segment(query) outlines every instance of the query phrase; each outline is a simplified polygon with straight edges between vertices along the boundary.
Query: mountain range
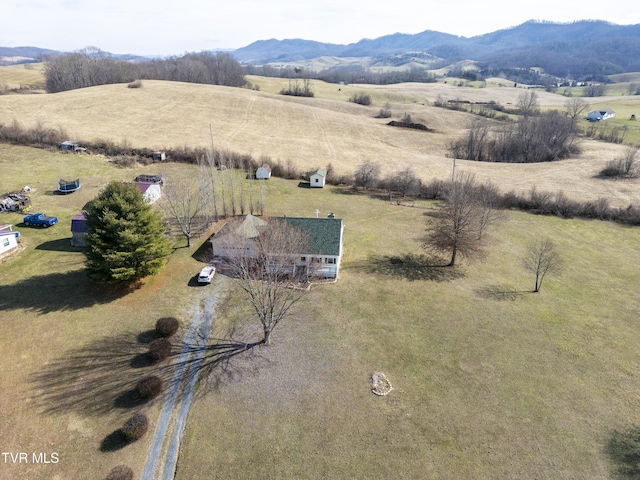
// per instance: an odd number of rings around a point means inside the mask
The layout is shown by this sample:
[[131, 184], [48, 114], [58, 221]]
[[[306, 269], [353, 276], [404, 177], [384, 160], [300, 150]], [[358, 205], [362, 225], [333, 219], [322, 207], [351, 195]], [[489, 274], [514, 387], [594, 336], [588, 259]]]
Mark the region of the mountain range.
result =
[[[539, 67], [549, 74], [561, 78], [585, 79], [619, 73], [640, 71], [640, 25], [619, 25], [599, 20], [583, 20], [567, 23], [531, 20], [520, 25], [473, 37], [458, 36], [430, 30], [415, 34], [396, 33], [345, 45], [319, 42], [301, 39], [261, 40], [230, 52], [240, 63], [258, 65], [291, 63], [326, 57], [335, 58], [333, 65], [339, 65], [347, 59], [368, 58], [368, 65], [405, 66], [421, 65], [427, 68], [436, 68], [465, 60], [473, 61], [482, 69], [513, 69]], [[5, 64], [32, 61], [49, 54], [61, 52], [33, 47], [0, 47], [0, 58], [11, 58]], [[127, 55], [116, 55], [122, 59], [141, 62], [144, 58]]]
[[408, 63], [417, 56], [408, 54], [420, 54], [430, 62], [444, 65], [470, 59], [485, 68], [521, 68], [540, 67], [549, 73], [558, 77], [612, 74], [640, 70], [640, 24], [624, 26], [598, 20], [585, 20], [568, 23], [559, 23], [531, 20], [518, 26], [468, 38], [429, 30], [416, 34], [405, 34], [397, 33], [346, 45], [331, 44], [299, 39], [272, 40], [261, 40], [232, 52], [240, 62], [256, 64], [293, 62], [328, 56], [340, 58], [368, 57], [377, 62], [398, 64], [396, 56], [404, 57]]

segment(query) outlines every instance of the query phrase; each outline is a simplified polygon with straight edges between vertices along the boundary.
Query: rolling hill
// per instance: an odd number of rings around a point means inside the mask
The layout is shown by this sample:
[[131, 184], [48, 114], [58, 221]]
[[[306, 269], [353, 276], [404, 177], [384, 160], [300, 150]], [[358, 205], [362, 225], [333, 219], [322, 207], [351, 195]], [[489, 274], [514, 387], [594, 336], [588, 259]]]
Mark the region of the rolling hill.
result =
[[[227, 87], [159, 81], [144, 81], [143, 88], [131, 89], [123, 84], [106, 85], [47, 95], [0, 95], [0, 116], [7, 124], [15, 120], [28, 128], [40, 123], [54, 128], [63, 127], [74, 140], [89, 141], [104, 139], [128, 143], [135, 147], [164, 148], [188, 145], [208, 148], [212, 144], [208, 129], [211, 124], [217, 148], [250, 154], [257, 158], [266, 156], [285, 165], [288, 161], [304, 171], [331, 166], [339, 173], [352, 174], [358, 164], [367, 159], [381, 164], [384, 175], [410, 166], [423, 181], [451, 176], [452, 160], [447, 157], [449, 141], [464, 133], [472, 115], [430, 106], [437, 97], [515, 103], [522, 90], [514, 87], [466, 89], [443, 83], [429, 84], [405, 84], [374, 87], [359, 85], [340, 86], [321, 82], [313, 82], [315, 98], [290, 97], [277, 94], [286, 83], [283, 79], [251, 77], [252, 83], [260, 86], [261, 91]], [[610, 182], [595, 178], [600, 169], [610, 160], [622, 155], [624, 146], [585, 140], [582, 154], [570, 160], [541, 164], [491, 164], [457, 160], [457, 170], [475, 174], [479, 180], [491, 180], [503, 189], [526, 193], [533, 187], [554, 193], [562, 189], [569, 198], [580, 200], [607, 197], [615, 207], [640, 203], [639, 181]], [[422, 123], [434, 131], [428, 133], [386, 126], [389, 119], [374, 118], [385, 103], [389, 103], [395, 120], [409, 113], [415, 122]], [[347, 101], [351, 95], [363, 91], [371, 94], [374, 103], [367, 108]], [[540, 104], [561, 107], [567, 98], [540, 91]], [[607, 104], [616, 108], [616, 102], [629, 101], [630, 97], [606, 97]], [[591, 102], [602, 102], [602, 98], [594, 98]]]

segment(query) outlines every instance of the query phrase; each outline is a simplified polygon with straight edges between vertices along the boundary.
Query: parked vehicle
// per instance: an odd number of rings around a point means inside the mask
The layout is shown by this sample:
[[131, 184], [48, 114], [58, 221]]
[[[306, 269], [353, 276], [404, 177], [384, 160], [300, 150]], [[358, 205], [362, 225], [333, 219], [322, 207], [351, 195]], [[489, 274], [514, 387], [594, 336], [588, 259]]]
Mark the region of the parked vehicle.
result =
[[58, 222], [58, 217], [48, 216], [42, 213], [37, 213], [25, 216], [23, 219], [24, 226], [45, 227], [50, 227]]
[[211, 283], [212, 279], [215, 274], [216, 270], [215, 266], [208, 266], [203, 268], [200, 272], [198, 276], [198, 283], [201, 283], [206, 284]]

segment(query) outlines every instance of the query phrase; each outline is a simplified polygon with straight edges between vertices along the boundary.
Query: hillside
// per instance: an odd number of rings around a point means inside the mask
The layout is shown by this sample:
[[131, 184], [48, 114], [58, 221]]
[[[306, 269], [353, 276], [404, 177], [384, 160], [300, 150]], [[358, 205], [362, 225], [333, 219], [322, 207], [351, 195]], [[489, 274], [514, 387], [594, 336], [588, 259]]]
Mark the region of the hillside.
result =
[[[503, 104], [515, 103], [522, 90], [510, 87], [477, 89], [463, 89], [446, 84], [406, 84], [376, 87], [352, 85], [344, 86], [313, 82], [315, 98], [298, 98], [276, 94], [285, 84], [286, 80], [251, 77], [252, 83], [260, 85], [262, 91], [224, 87], [145, 80], [143, 88], [131, 89], [121, 84], [95, 87], [47, 95], [16, 95], [0, 96], [0, 117], [6, 122], [18, 121], [25, 126], [33, 126], [38, 122], [54, 128], [63, 127], [74, 140], [90, 141], [103, 138], [142, 147], [210, 146], [209, 125], [213, 130], [216, 147], [249, 154], [257, 158], [264, 155], [283, 164], [290, 162], [303, 170], [326, 167], [330, 162], [338, 173], [351, 174], [364, 159], [381, 163], [384, 174], [411, 166], [423, 180], [451, 177], [452, 160], [446, 156], [449, 141], [462, 133], [472, 117], [468, 114], [433, 107], [429, 105], [438, 97], [484, 101], [494, 100]], [[594, 178], [607, 161], [622, 155], [623, 146], [585, 140], [582, 154], [574, 159], [546, 164], [491, 164], [457, 160], [457, 170], [475, 174], [481, 180], [491, 180], [507, 191], [528, 192], [533, 186], [554, 193], [562, 189], [570, 198], [580, 200], [607, 197], [615, 207], [640, 203], [639, 181], [612, 182]], [[388, 127], [388, 119], [374, 118], [385, 103], [391, 104], [393, 119], [399, 119], [408, 112], [415, 122], [424, 124], [435, 131], [428, 133]], [[348, 102], [349, 96], [366, 90], [372, 95], [373, 105], [366, 107]], [[559, 108], [567, 98], [540, 91], [540, 103]], [[616, 102], [633, 98], [627, 97], [606, 97], [607, 103], [615, 109]], [[591, 102], [603, 102], [598, 97]]]
[[584, 21], [570, 23], [557, 23], [541, 21], [530, 21], [514, 27], [468, 38], [428, 30], [414, 35], [397, 33], [372, 39], [364, 39], [349, 45], [326, 44], [299, 39], [271, 40], [258, 41], [232, 52], [238, 60], [248, 63], [280, 63], [314, 59], [321, 56], [350, 57], [372, 57], [378, 62], [384, 62], [391, 56], [411, 52], [432, 54], [434, 63], [451, 64], [465, 59], [477, 61], [482, 68], [521, 68], [540, 67], [553, 76], [576, 78], [620, 73], [640, 70], [640, 25], [621, 26], [602, 21]]

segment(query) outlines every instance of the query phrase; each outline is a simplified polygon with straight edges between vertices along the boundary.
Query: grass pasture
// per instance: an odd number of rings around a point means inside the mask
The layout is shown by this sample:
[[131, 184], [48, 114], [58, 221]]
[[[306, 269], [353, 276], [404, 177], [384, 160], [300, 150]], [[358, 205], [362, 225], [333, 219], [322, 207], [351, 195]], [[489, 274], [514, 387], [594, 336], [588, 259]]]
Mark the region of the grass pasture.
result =
[[[54, 128], [64, 127], [72, 139], [88, 141], [104, 138], [134, 146], [154, 148], [189, 146], [210, 147], [210, 125], [217, 148], [249, 153], [256, 158], [265, 155], [284, 164], [290, 161], [304, 172], [332, 164], [337, 173], [352, 174], [364, 158], [382, 165], [382, 175], [410, 167], [424, 180], [449, 178], [453, 162], [447, 157], [449, 141], [463, 133], [473, 115], [429, 106], [439, 95], [460, 100], [515, 102], [522, 90], [513, 88], [463, 88], [445, 84], [411, 84], [380, 86], [351, 85], [340, 91], [340, 86], [314, 82], [315, 98], [295, 98], [272, 93], [287, 82], [281, 79], [264, 79], [265, 91], [158, 81], [144, 81], [141, 89], [130, 89], [122, 84], [100, 86], [49, 95], [7, 95], [0, 97], [0, 117], [9, 123], [15, 119], [28, 128], [39, 123]], [[458, 161], [459, 168], [476, 175], [479, 181], [491, 180], [502, 189], [525, 194], [533, 187], [553, 193], [562, 190], [569, 198], [581, 201], [607, 197], [613, 206], [625, 207], [631, 203], [640, 203], [639, 180], [611, 182], [596, 177], [609, 160], [623, 156], [625, 146], [585, 140], [582, 145], [582, 154], [567, 160], [545, 164], [494, 164]], [[386, 102], [390, 103], [394, 120], [410, 114], [413, 121], [427, 125], [434, 132], [422, 132], [386, 126], [388, 119], [374, 118]], [[348, 102], [350, 95], [363, 91], [371, 92], [375, 103], [367, 107]], [[560, 95], [540, 92], [540, 104], [557, 107], [567, 100]], [[640, 102], [625, 96], [623, 101]]]
[[[273, 344], [238, 357], [219, 374], [217, 387], [200, 395], [193, 404], [183, 440], [176, 478], [373, 478], [636, 478], [637, 459], [639, 347], [640, 246], [637, 229], [603, 222], [549, 218], [514, 212], [489, 232], [493, 242], [485, 259], [451, 269], [431, 267], [421, 255], [424, 227], [434, 204], [418, 201], [405, 207], [343, 188], [303, 189], [296, 182], [273, 178], [267, 184], [267, 213], [294, 216], [334, 213], [345, 221], [345, 254], [339, 282], [314, 288], [297, 315], [274, 331]], [[0, 264], [0, 352], [4, 361], [0, 381], [3, 451], [59, 453], [59, 464], [0, 464], [0, 478], [46, 480], [101, 478], [116, 464], [126, 463], [141, 473], [160, 406], [158, 401], [146, 409], [152, 424], [148, 436], [135, 444], [120, 449], [113, 434], [132, 411], [121, 398], [145, 370], [132, 361], [145, 351], [144, 335], [161, 315], [188, 321], [189, 306], [209, 290], [188, 286], [200, 265], [192, 256], [197, 248], [177, 248], [162, 272], [132, 293], [113, 292], [90, 283], [83, 274], [83, 254], [70, 246], [70, 218], [111, 179], [131, 180], [139, 173], [163, 173], [168, 179], [197, 173], [194, 167], [169, 163], [122, 169], [98, 155], [70, 155], [0, 144], [0, 192], [31, 185], [34, 210], [58, 216], [61, 223], [47, 230], [21, 228], [19, 214], [2, 214], [1, 223], [14, 223], [22, 233], [23, 250]], [[520, 93], [506, 88], [466, 89], [440, 84], [377, 87], [316, 85], [314, 99], [288, 98], [270, 92], [265, 82], [260, 91], [146, 81], [140, 89], [111, 85], [49, 95], [0, 96], [0, 119], [65, 128], [77, 140], [107, 138], [140, 146], [208, 145], [210, 123], [218, 146], [293, 162], [304, 168], [333, 166], [350, 172], [363, 157], [383, 163], [386, 171], [413, 165], [423, 178], [450, 178], [452, 162], [445, 155], [447, 142], [462, 131], [470, 116], [427, 106], [432, 96], [490, 92], [506, 101]], [[613, 206], [640, 202], [639, 181], [603, 181], [594, 175], [608, 160], [622, 153], [622, 146], [586, 141], [582, 155], [570, 161], [533, 165], [476, 164], [458, 160], [456, 168], [496, 182], [503, 189], [562, 191], [571, 199], [610, 198]], [[530, 293], [534, 281], [517, 263], [529, 239], [552, 236], [567, 262], [563, 275], [546, 280], [539, 295]], [[361, 107], [342, 98], [367, 87], [380, 99], [392, 99], [394, 116], [407, 112], [436, 129], [434, 135], [394, 130], [373, 117], [381, 106]], [[216, 319], [216, 335], [247, 326], [241, 298], [233, 292]], [[383, 371], [395, 387], [389, 396], [376, 398], [370, 391], [369, 374]], [[67, 196], [54, 195], [58, 179], [82, 178], [82, 190]], [[542, 96], [551, 105], [556, 96]]]
[[[452, 479], [461, 478], [610, 478], [622, 467], [611, 450], [621, 436], [637, 427], [638, 405], [634, 380], [640, 371], [636, 336], [637, 329], [640, 251], [635, 230], [602, 223], [551, 219], [511, 212], [507, 221], [493, 230], [493, 246], [484, 262], [466, 263], [455, 271], [427, 267], [420, 257], [423, 226], [430, 204], [402, 207], [335, 189], [313, 192], [299, 191], [285, 181], [280, 198], [274, 193], [272, 203], [294, 215], [293, 200], [305, 213], [322, 203], [322, 212], [333, 211], [345, 220], [345, 257], [340, 281], [313, 290], [302, 313], [275, 332], [273, 345], [235, 363], [214, 392], [198, 400], [191, 412], [177, 478], [368, 478], [375, 477]], [[550, 236], [557, 242], [568, 263], [564, 275], [548, 279], [539, 295], [530, 293], [533, 279], [518, 266], [518, 257], [533, 236]], [[386, 398], [370, 393], [369, 374], [384, 371], [395, 388]], [[231, 308], [227, 322], [236, 315]]]

